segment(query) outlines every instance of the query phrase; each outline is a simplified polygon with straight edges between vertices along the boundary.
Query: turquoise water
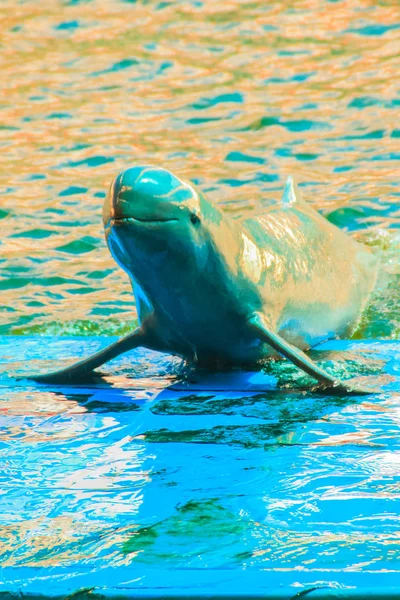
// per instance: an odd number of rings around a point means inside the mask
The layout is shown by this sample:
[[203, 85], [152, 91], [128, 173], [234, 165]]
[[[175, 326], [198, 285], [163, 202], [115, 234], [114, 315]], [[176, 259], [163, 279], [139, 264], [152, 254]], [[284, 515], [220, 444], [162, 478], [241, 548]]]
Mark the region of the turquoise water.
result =
[[[250, 569], [272, 570], [293, 581], [342, 581], [345, 574], [396, 574], [399, 570], [399, 407], [400, 259], [399, 118], [400, 96], [398, 87], [400, 18], [397, 1], [245, 2], [132, 2], [128, 1], [6, 2], [0, 5], [2, 21], [2, 98], [0, 102], [0, 296], [0, 457], [0, 561], [3, 566], [67, 567], [129, 567], [139, 576], [147, 569], [226, 569], [244, 574]], [[319, 357], [339, 375], [350, 370], [387, 386], [379, 395], [355, 400], [309, 395], [295, 368], [285, 363], [279, 373], [291, 389], [276, 389], [275, 375], [252, 375], [251, 381], [224, 380], [210, 391], [169, 389], [180, 378], [180, 360], [147, 352], [134, 352], [107, 366], [105, 381], [90, 388], [42, 387], [6, 376], [59, 367], [69, 358], [87, 355], [109, 341], [106, 337], [132, 330], [137, 318], [129, 282], [110, 257], [102, 233], [101, 208], [108, 184], [119, 170], [136, 163], [155, 163], [193, 181], [236, 219], [247, 217], [281, 195], [286, 176], [294, 175], [306, 200], [350, 234], [376, 248], [382, 264], [378, 288], [354, 338], [367, 341], [324, 348]]]
[[202, 190], [237, 218], [247, 217], [281, 194], [285, 178], [291, 173], [300, 184], [304, 197], [336, 223], [378, 248], [383, 264], [383, 286], [355, 337], [398, 338], [400, 325], [398, 296], [399, 274], [399, 135], [398, 47], [400, 36], [400, 20], [397, 1], [328, 2], [310, 3], [301, 0], [286, 2], [132, 2], [113, 0], [42, 3], [2, 1], [2, 100], [0, 104], [0, 141], [1, 295], [0, 334], [119, 334], [130, 330], [137, 321], [129, 282], [110, 257], [102, 235], [101, 204], [110, 180], [123, 168], [134, 163], [155, 163], [196, 182]]
[[[104, 371], [109, 374], [100, 382], [77, 386], [45, 386], [0, 375], [0, 444], [1, 468], [0, 530], [2, 566], [12, 567], [41, 567], [44, 571], [25, 573], [24, 579], [53, 575], [49, 567], [60, 566], [74, 573], [84, 569], [94, 586], [105, 584], [104, 567], [128, 568], [130, 584], [152, 588], [165, 582], [165, 571], [173, 569], [167, 588], [171, 592], [183, 585], [193, 591], [198, 571], [216, 570], [214, 590], [237, 592], [228, 579], [251, 570], [254, 585], [261, 569], [284, 585], [294, 586], [289, 597], [316, 582], [337, 586], [361, 573], [380, 575], [379, 586], [388, 586], [388, 577], [399, 572], [399, 433], [400, 342], [329, 342], [319, 350], [327, 362], [336, 354], [344, 361], [367, 362], [371, 371], [385, 372], [383, 393], [356, 399], [320, 396], [296, 389], [296, 369], [292, 369], [292, 390], [277, 389], [275, 377], [256, 373], [235, 372], [191, 378], [190, 383], [180, 382], [180, 361], [156, 352], [137, 350], [116, 360]], [[48, 366], [56, 354], [61, 361], [70, 355], [83, 356], [109, 343], [107, 337], [0, 337], [1, 371], [21, 373]], [[51, 581], [36, 580], [41, 592], [51, 587]], [[161, 571], [148, 580], [148, 569]], [[19, 571], [7, 575], [18, 580]], [[11, 586], [0, 582], [0, 591]], [[367, 587], [369, 579], [358, 580]]]

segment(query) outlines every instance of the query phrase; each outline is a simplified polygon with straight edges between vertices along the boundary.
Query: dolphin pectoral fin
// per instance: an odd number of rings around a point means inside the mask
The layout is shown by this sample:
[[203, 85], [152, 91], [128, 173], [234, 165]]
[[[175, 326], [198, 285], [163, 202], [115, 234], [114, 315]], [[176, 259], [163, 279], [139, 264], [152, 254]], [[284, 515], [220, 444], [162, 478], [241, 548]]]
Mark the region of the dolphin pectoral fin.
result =
[[73, 364], [63, 369], [54, 372], [29, 376], [27, 378], [40, 382], [57, 383], [71, 383], [87, 376], [95, 369], [106, 362], [125, 352], [146, 344], [146, 337], [142, 330], [138, 328], [131, 333], [121, 338], [102, 350], [87, 358]]
[[277, 334], [271, 331], [265, 318], [261, 313], [254, 313], [248, 321], [256, 331], [260, 339], [268, 344], [275, 350], [289, 360], [299, 368], [314, 378], [320, 383], [323, 390], [335, 394], [341, 393], [355, 395], [364, 395], [373, 393], [373, 391], [359, 388], [352, 386], [350, 382], [344, 382], [337, 379], [321, 368], [303, 352], [285, 340]]

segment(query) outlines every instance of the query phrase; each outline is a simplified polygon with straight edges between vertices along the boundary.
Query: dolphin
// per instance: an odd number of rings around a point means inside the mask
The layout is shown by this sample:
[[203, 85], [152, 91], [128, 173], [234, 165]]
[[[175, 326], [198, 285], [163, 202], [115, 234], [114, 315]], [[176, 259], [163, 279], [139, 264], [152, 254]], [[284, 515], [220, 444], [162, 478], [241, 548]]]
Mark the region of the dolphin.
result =
[[283, 356], [317, 380], [322, 387], [341, 393], [364, 393], [347, 382], [339, 381], [309, 358], [304, 352], [328, 339], [349, 337], [355, 329], [376, 281], [378, 261], [370, 249], [354, 240], [324, 218], [302, 199], [292, 179], [288, 178], [281, 202], [270, 203], [258, 216], [237, 221], [209, 200], [193, 186], [163, 168], [151, 166], [134, 166], [124, 170], [113, 180], [105, 200], [103, 214], [106, 241], [113, 258], [131, 279], [140, 325], [133, 331], [92, 356], [55, 372], [32, 376], [36, 381], [60, 383], [77, 381], [110, 359], [139, 346], [180, 356], [199, 365], [217, 369], [255, 365], [272, 357]]

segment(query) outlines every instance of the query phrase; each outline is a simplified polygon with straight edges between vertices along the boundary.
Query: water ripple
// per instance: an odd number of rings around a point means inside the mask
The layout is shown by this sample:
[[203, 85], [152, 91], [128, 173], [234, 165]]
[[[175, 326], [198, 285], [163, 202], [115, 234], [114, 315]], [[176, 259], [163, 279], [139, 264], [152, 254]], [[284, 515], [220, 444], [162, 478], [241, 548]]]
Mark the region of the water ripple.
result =
[[[359, 334], [369, 337], [396, 337], [399, 331], [398, 302], [399, 253], [398, 128], [395, 115], [400, 103], [397, 87], [399, 26], [393, 2], [366, 4], [362, 11], [354, 5], [324, 1], [318, 6], [301, 1], [294, 8], [281, 3], [238, 3], [232, 0], [222, 6], [201, 2], [86, 2], [67, 2], [61, 7], [44, 7], [32, 0], [17, 9], [8, 2], [2, 3], [4, 49], [1, 79], [6, 101], [0, 107], [2, 260], [1, 267], [9, 272], [2, 284], [7, 306], [15, 312], [3, 312], [0, 331], [18, 333], [39, 332], [118, 333], [129, 330], [136, 317], [133, 303], [128, 321], [116, 315], [111, 320], [96, 310], [103, 301], [128, 300], [130, 289], [124, 274], [114, 267], [103, 240], [100, 203], [113, 176], [128, 164], [152, 161], [193, 180], [235, 217], [248, 215], [280, 195], [284, 180], [290, 172], [298, 179], [306, 200], [356, 236], [364, 229], [366, 242], [379, 246], [387, 288], [380, 290]], [[49, 297], [46, 287], [36, 282], [57, 276], [73, 280], [79, 271], [82, 281], [75, 305], [61, 289], [58, 297]], [[94, 288], [91, 272], [108, 272], [106, 286]], [[14, 282], [18, 269], [27, 267], [24, 281]], [[386, 305], [384, 317], [373, 321]]]

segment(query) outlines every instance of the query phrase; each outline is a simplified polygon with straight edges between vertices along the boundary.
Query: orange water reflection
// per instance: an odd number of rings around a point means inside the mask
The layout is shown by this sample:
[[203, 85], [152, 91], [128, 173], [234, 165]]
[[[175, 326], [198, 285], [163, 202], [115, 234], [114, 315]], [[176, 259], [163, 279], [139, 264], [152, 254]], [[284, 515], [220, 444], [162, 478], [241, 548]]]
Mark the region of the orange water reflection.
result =
[[[200, 187], [235, 216], [247, 216], [281, 193], [284, 178], [292, 173], [302, 185], [305, 198], [325, 213], [351, 207], [356, 213], [343, 223], [354, 229], [364, 225], [371, 229], [396, 231], [400, 223], [398, 187], [398, 81], [400, 38], [398, 1], [316, 2], [301, 0], [286, 2], [244, 2], [130, 3], [101, 0], [95, 2], [51, 5], [32, 1], [19, 5], [10, 1], [2, 2], [2, 98], [0, 106], [0, 200], [4, 278], [13, 280], [3, 285], [8, 311], [0, 315], [2, 332], [109, 333], [131, 328], [135, 315], [130, 288], [124, 274], [116, 270], [103, 241], [101, 221], [102, 195], [116, 172], [132, 162], [145, 162], [159, 164], [186, 178], [198, 179]], [[74, 195], [64, 195], [72, 185], [79, 189]], [[65, 280], [51, 285], [49, 278], [60, 276]]]

